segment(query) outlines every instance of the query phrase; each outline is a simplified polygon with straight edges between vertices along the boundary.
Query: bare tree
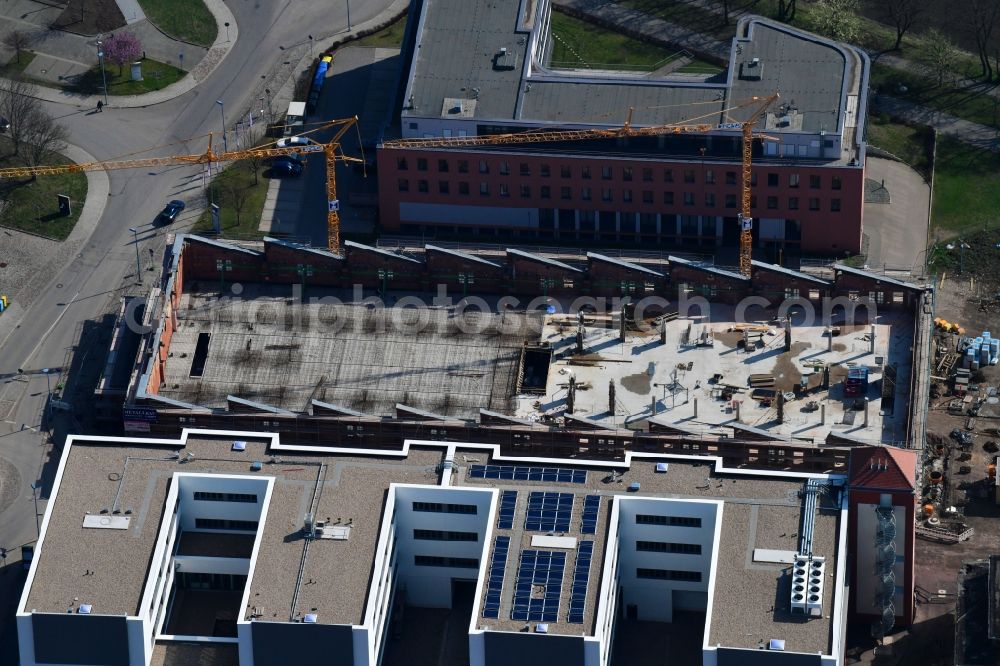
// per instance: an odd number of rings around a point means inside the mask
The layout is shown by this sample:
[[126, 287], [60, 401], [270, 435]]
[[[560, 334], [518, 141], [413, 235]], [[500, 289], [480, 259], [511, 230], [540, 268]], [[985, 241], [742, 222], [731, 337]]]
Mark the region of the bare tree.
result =
[[[263, 121], [247, 129], [246, 134], [247, 144], [247, 148], [252, 148], [257, 146], [263, 134]], [[259, 181], [259, 172], [263, 164], [265, 158], [261, 155], [252, 155], [246, 158], [245, 162], [252, 173], [254, 178], [254, 185], [257, 185]]]
[[21, 53], [37, 41], [38, 35], [24, 30], [17, 29], [6, 34], [3, 38], [3, 45], [8, 48], [15, 51], [17, 63], [20, 64]]
[[245, 210], [248, 198], [247, 193], [247, 188], [241, 185], [237, 178], [228, 178], [222, 185], [222, 194], [226, 203], [230, 206], [235, 214], [237, 226], [240, 224], [242, 212]]
[[0, 114], [11, 122], [7, 135], [13, 144], [14, 154], [18, 154], [25, 137], [35, 116], [35, 112], [40, 109], [40, 102], [33, 95], [33, 85], [21, 79], [0, 79]]
[[730, 8], [731, 0], [719, 0], [722, 8], [723, 14], [724, 24], [729, 26], [730, 20]]
[[972, 0], [970, 9], [968, 13], [969, 23], [977, 48], [977, 52], [981, 65], [981, 75], [987, 80], [992, 80], [994, 75], [994, 69], [990, 60], [990, 51], [993, 47], [992, 43], [994, 30], [998, 21], [1000, 21], [1000, 4], [995, 0]]
[[900, 50], [903, 37], [913, 26], [924, 12], [927, 7], [925, 0], [881, 0], [881, 12], [885, 20], [895, 27], [896, 33], [896, 40], [892, 50]]
[[960, 55], [958, 47], [945, 35], [934, 27], [924, 33], [924, 40], [927, 45], [920, 59], [923, 64], [935, 73], [938, 86], [942, 85], [946, 77], [952, 74]]
[[778, 0], [778, 20], [785, 22], [790, 22], [794, 20], [796, 12], [796, 0]]
[[[43, 164], [59, 152], [65, 149], [68, 134], [63, 126], [59, 124], [47, 113], [39, 107], [35, 107], [22, 122], [24, 129], [23, 144], [24, 148], [23, 155], [24, 160], [28, 166], [38, 166]], [[37, 177], [33, 175], [32, 180]]]

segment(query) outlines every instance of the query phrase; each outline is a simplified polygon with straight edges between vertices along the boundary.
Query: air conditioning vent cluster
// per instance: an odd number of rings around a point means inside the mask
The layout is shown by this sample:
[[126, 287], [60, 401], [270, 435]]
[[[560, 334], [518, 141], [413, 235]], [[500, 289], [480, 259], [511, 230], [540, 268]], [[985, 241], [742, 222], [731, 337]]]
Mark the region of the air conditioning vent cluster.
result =
[[825, 575], [825, 557], [820, 557], [797, 554], [792, 568], [791, 608], [793, 612], [801, 612], [811, 616], [821, 616], [822, 612]]

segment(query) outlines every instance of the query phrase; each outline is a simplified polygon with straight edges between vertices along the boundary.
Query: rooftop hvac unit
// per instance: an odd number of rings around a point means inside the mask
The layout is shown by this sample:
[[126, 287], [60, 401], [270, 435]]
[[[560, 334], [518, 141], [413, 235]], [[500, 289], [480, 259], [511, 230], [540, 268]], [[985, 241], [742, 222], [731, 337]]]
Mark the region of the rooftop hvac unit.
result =
[[825, 573], [825, 557], [813, 557], [797, 554], [792, 569], [791, 606], [792, 612], [801, 612], [811, 616], [820, 616], [822, 613], [823, 593]]

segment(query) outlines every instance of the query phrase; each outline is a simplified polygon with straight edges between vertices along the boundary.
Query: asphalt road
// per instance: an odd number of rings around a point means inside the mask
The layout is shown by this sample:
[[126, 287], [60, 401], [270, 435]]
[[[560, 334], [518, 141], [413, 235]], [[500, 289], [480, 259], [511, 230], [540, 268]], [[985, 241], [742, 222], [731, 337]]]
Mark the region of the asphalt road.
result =
[[[177, 198], [198, 200], [202, 172], [192, 166], [110, 171], [110, 191], [106, 209], [97, 227], [78, 255], [55, 275], [24, 316], [18, 328], [5, 340], [0, 340], [0, 383], [16, 378], [16, 403], [7, 421], [0, 423], [0, 458], [10, 462], [0, 481], [21, 485], [14, 501], [5, 507], [0, 504], [0, 546], [11, 548], [34, 540], [36, 528], [30, 484], [42, 479], [41, 498], [47, 498], [60, 451], [49, 447], [47, 433], [38, 431], [48, 388], [43, 368], [59, 369], [66, 363], [67, 351], [75, 344], [80, 324], [109, 309], [135, 282], [135, 248], [129, 227], [141, 226], [140, 251], [144, 264], [149, 262], [149, 248], [160, 254], [166, 233], [183, 229], [195, 215], [190, 211], [170, 228], [154, 228], [151, 224], [166, 200]], [[300, 52], [310, 33], [318, 42], [346, 29], [347, 2], [228, 0], [239, 27], [239, 39], [229, 54], [204, 83], [179, 98], [146, 108], [108, 109], [100, 115], [49, 103], [47, 109], [67, 127], [71, 142], [101, 160], [136, 153], [152, 146], [163, 146], [142, 156], [202, 152], [206, 145], [203, 136], [219, 129], [221, 120], [217, 100], [223, 100], [230, 118], [254, 104], [262, 81], [289, 60], [288, 52]], [[392, 0], [354, 0], [349, 4], [354, 25], [374, 17], [389, 6]], [[143, 271], [146, 284], [152, 284], [153, 272]]]

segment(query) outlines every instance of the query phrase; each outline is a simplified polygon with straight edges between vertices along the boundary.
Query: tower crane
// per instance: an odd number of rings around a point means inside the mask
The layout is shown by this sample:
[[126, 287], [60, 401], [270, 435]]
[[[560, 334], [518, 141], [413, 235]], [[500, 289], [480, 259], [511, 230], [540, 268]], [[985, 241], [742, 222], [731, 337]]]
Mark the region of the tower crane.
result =
[[[621, 127], [601, 129], [534, 131], [476, 136], [409, 139], [390, 140], [383, 143], [383, 148], [394, 149], [419, 148], [454, 148], [496, 145], [568, 141], [704, 133], [719, 129], [719, 125], [706, 123], [692, 124], [679, 123], [639, 127], [633, 126], [631, 120], [633, 109], [630, 108], [626, 122]], [[767, 110], [779, 97], [778, 92], [768, 96], [755, 96], [732, 107], [726, 111], [755, 107], [748, 119], [731, 124], [733, 129], [740, 129], [742, 133], [742, 175], [741, 188], [742, 202], [739, 218], [741, 227], [740, 236], [739, 270], [744, 276], [749, 276], [751, 271], [752, 247], [751, 180], [752, 140], [761, 136], [754, 134], [754, 125]]]
[[208, 147], [204, 153], [197, 154], [87, 162], [61, 165], [14, 167], [0, 169], [0, 179], [103, 170], [111, 170], [187, 164], [201, 164], [210, 165], [214, 163], [258, 157], [270, 157], [297, 154], [306, 155], [322, 153], [325, 158], [326, 174], [328, 250], [335, 253], [340, 253], [340, 221], [335, 176], [336, 161], [363, 163], [363, 160], [345, 155], [340, 149], [340, 140], [351, 127], [357, 125], [357, 116], [351, 118], [328, 121], [308, 133], [316, 132], [333, 127], [338, 128], [329, 142], [279, 147], [270, 144], [262, 147], [234, 151], [214, 152], [212, 145], [212, 134], [209, 135]]

